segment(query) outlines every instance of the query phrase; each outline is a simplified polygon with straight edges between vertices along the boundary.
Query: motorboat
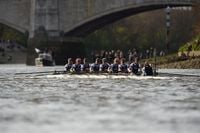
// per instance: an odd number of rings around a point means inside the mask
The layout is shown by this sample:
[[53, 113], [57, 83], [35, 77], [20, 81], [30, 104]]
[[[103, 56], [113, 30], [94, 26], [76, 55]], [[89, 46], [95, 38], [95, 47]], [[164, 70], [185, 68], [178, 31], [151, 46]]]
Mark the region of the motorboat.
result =
[[47, 53], [43, 53], [39, 54], [38, 58], [35, 59], [35, 65], [38, 66], [54, 66], [55, 65], [54, 60], [53, 60], [51, 55]]
[[35, 65], [38, 66], [54, 66], [55, 65], [55, 61], [53, 59], [51, 54], [47, 52], [41, 52], [39, 49], [35, 48], [36, 53], [38, 53], [38, 56], [35, 60]]

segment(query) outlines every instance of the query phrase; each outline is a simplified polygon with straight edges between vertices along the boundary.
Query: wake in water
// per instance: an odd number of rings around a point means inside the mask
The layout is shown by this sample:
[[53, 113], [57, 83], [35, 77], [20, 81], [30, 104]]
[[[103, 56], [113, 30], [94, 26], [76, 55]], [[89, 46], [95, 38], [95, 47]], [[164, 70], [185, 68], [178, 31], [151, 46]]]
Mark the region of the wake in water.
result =
[[[44, 77], [50, 78], [65, 79], [72, 79], [70, 78], [75, 79], [134, 79], [138, 80], [147, 79], [171, 79], [172, 77], [168, 77], [154, 76], [144, 76], [128, 75], [89, 75], [91, 74], [80, 75], [76, 74], [72, 75], [65, 74], [62, 74], [58, 75], [48, 75]], [[177, 78], [175, 77], [173, 77], [173, 78]]]
[[81, 133], [91, 133], [95, 132], [102, 133], [113, 133], [117, 132], [130, 133], [134, 131], [138, 133], [187, 133], [185, 132], [199, 133], [200, 129], [200, 98], [200, 77], [188, 76], [193, 74], [200, 75], [200, 70], [159, 70], [159, 74], [155, 77], [150, 76], [118, 75], [101, 74], [97, 75], [93, 74], [74, 75], [64, 74], [53, 75], [53, 70], [62, 70], [62, 66], [38, 68], [40, 67], [15, 66], [10, 66], [0, 65], [0, 131], [3, 133], [13, 133], [17, 132], [24, 133], [41, 133], [45, 132], [52, 133], [62, 133], [66, 132]]

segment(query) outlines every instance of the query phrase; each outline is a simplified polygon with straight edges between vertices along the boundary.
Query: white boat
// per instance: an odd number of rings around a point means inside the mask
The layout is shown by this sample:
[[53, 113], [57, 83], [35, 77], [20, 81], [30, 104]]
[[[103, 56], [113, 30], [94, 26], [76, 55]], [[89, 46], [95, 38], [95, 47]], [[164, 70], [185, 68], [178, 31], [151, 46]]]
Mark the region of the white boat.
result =
[[38, 66], [54, 66], [55, 64], [55, 63], [51, 54], [47, 52], [40, 52], [42, 51], [36, 48], [35, 49], [36, 53], [38, 54], [38, 58], [35, 59], [35, 65]]
[[134, 79], [138, 80], [145, 79], [166, 79], [171, 77], [152, 76], [140, 76], [128, 74], [117, 74], [119, 75], [113, 74], [115, 75], [109, 74], [56, 74], [54, 75], [46, 75], [47, 78], [51, 78], [64, 79]]
[[53, 60], [51, 55], [47, 53], [41, 53], [43, 54], [39, 54], [38, 58], [35, 59], [35, 65], [38, 66], [54, 66], [55, 64]]

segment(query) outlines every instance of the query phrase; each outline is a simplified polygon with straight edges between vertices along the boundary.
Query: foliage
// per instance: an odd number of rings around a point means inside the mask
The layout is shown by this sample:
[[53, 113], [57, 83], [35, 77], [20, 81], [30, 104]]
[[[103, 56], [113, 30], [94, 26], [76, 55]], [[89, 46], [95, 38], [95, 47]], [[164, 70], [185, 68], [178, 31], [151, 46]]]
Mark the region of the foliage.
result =
[[188, 50], [188, 45], [186, 44], [184, 45], [179, 48], [179, 52], [183, 52]]
[[5, 40], [9, 40], [16, 41], [17, 43], [22, 45], [26, 47], [27, 45], [27, 35], [24, 34], [9, 27], [5, 25], [1, 24], [0, 25], [0, 39]]
[[[137, 48], [140, 51], [144, 51], [152, 47], [156, 47], [158, 51], [166, 50], [166, 30], [165, 13], [164, 9], [155, 11], [144, 13], [127, 18], [107, 26], [101, 29], [96, 31], [88, 36], [85, 40], [85, 44], [88, 49], [121, 49], [126, 51], [129, 49]], [[189, 41], [194, 35], [193, 28], [195, 24], [195, 19], [193, 15], [193, 12], [189, 11], [177, 11], [175, 10], [171, 12], [172, 16], [169, 40], [170, 40], [170, 52], [176, 52], [181, 45]]]
[[193, 10], [195, 18], [196, 18], [196, 22], [194, 26], [194, 31], [196, 34], [200, 34], [200, 4], [196, 4], [196, 5]]
[[187, 51], [190, 43], [192, 46], [192, 50], [196, 51], [200, 50], [200, 4], [196, 5], [193, 9], [193, 15], [196, 20], [193, 26], [193, 28], [194, 34], [198, 35], [192, 40], [187, 43], [184, 44], [184, 45], [179, 48], [179, 52], [186, 51]]
[[200, 35], [198, 36], [190, 42], [187, 43], [179, 48], [179, 52], [183, 52], [188, 50], [189, 45], [192, 45], [192, 50], [195, 51], [199, 51], [200, 49]]

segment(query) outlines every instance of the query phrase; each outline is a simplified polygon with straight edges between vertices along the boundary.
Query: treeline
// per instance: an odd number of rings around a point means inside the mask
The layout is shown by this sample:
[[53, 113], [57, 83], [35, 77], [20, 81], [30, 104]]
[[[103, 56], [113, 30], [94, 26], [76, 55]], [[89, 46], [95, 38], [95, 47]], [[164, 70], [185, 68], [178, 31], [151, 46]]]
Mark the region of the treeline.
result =
[[196, 22], [194, 26], [195, 31], [195, 35], [196, 34], [200, 36], [200, 4], [196, 6], [195, 7], [193, 11], [194, 12], [196, 21], [194, 22]]
[[[151, 47], [157, 48], [159, 51], [166, 50], [166, 16], [164, 8], [163, 10], [158, 10], [150, 12], [143, 13], [124, 19], [98, 30], [91, 34], [86, 38], [85, 43], [86, 47], [90, 50], [103, 49], [107, 50], [110, 49], [117, 49], [126, 50], [130, 49], [135, 48], [141, 51], [145, 51]], [[169, 53], [175, 52], [184, 44], [189, 41], [194, 37], [196, 33], [194, 31], [199, 28], [196, 28], [198, 20], [197, 19], [196, 9], [190, 10], [191, 11], [185, 10], [177, 10], [173, 9], [175, 10], [171, 10], [171, 24], [169, 40], [170, 40], [170, 46]]]
[[191, 39], [192, 40], [186, 43], [182, 46], [179, 48], [179, 52], [188, 51], [188, 48], [189, 50], [191, 46], [191, 50], [198, 51], [200, 50], [200, 5], [198, 5], [194, 7], [193, 12], [195, 20], [195, 24], [193, 26], [194, 37]]
[[17, 42], [17, 43], [22, 45], [26, 47], [27, 47], [27, 37], [28, 39], [27, 35], [22, 33], [7, 26], [0, 23], [0, 40], [4, 40], [5, 41], [9, 40]]

